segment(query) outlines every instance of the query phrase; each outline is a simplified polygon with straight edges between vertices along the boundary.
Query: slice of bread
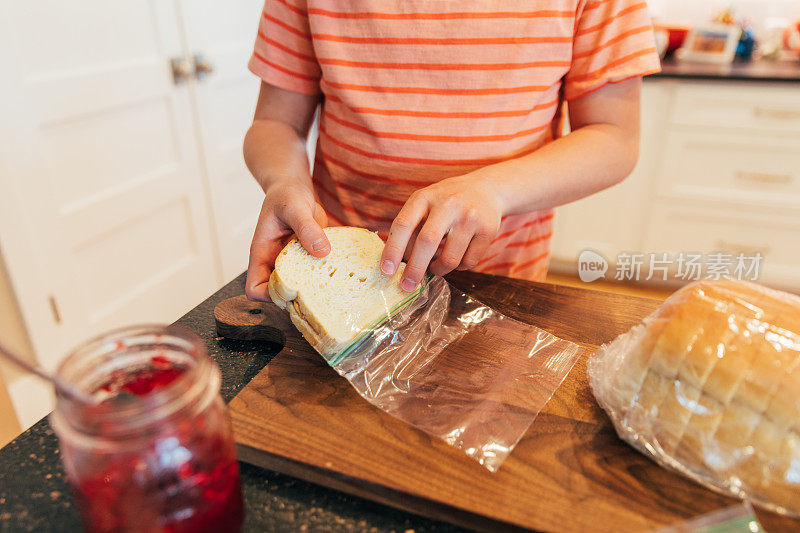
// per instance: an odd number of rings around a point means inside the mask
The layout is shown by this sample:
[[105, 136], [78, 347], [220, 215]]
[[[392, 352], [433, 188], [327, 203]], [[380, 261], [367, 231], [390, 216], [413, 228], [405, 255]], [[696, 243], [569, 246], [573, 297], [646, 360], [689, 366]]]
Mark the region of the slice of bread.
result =
[[351, 227], [331, 227], [324, 230], [331, 244], [331, 252], [324, 258], [314, 258], [294, 239], [280, 252], [269, 280], [269, 294], [275, 304], [288, 311], [292, 322], [315, 349], [324, 356], [339, 353], [352, 343], [359, 335], [387, 315], [410, 295], [401, 290], [399, 283], [405, 266], [402, 262], [394, 277], [388, 278], [380, 272], [379, 263], [384, 244], [377, 234], [364, 229]]

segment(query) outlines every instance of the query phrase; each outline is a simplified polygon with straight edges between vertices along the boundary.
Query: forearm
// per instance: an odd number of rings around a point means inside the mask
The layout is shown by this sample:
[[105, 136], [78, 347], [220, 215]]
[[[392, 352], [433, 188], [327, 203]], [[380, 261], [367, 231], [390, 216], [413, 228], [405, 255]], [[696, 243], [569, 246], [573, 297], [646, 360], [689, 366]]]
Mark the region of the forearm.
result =
[[641, 80], [637, 78], [617, 83], [610, 83], [584, 97], [569, 102], [569, 114], [572, 133], [553, 142], [526, 156], [483, 168], [473, 173], [497, 201], [503, 215], [524, 213], [559, 206], [585, 197], [618, 183], [630, 174], [638, 158], [640, 130], [640, 102]]
[[331, 249], [323, 228], [328, 222], [323, 208], [315, 201], [306, 151], [306, 138], [320, 99], [318, 94], [304, 94], [287, 90], [262, 82], [253, 122], [245, 137], [243, 151], [246, 165], [266, 194], [252, 240], [247, 274], [246, 293], [251, 300], [269, 301], [268, 283], [275, 260], [289, 235], [295, 234], [303, 247], [316, 257], [325, 256]]
[[559, 206], [585, 197], [618, 183], [630, 174], [638, 158], [638, 135], [612, 124], [589, 124], [563, 137], [526, 156], [481, 168], [469, 174], [493, 190], [499, 200], [503, 215], [519, 214]]
[[311, 188], [311, 180], [305, 141], [293, 127], [281, 121], [269, 119], [256, 119], [246, 134], [243, 148], [246, 165], [261, 187], [266, 192], [271, 185], [282, 180], [297, 180]]
[[[600, 121], [578, 127], [569, 135], [555, 141], [528, 155], [478, 169], [472, 172], [440, 181], [412, 194], [394, 220], [381, 260], [381, 271], [388, 276], [395, 274], [401, 258], [407, 257], [401, 288], [411, 292], [424, 277], [427, 268], [436, 275], [443, 275], [455, 268], [472, 269], [477, 265], [499, 232], [502, 216], [527, 213], [553, 207], [584, 197], [618, 182], [630, 173], [637, 159], [638, 120], [629, 120], [624, 127]], [[442, 241], [444, 245], [438, 259], [434, 259]]]

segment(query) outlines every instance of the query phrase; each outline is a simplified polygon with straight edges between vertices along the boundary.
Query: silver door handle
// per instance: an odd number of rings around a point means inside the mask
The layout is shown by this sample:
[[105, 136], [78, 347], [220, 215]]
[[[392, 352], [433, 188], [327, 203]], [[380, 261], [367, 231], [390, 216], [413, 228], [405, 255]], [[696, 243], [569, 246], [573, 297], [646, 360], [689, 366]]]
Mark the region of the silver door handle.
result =
[[785, 120], [800, 119], [800, 110], [788, 109], [767, 108], [765, 107], [757, 106], [753, 108], [753, 112], [757, 117], [764, 118], [769, 118]]
[[792, 181], [792, 176], [789, 174], [765, 173], [760, 172], [740, 171], [736, 171], [736, 177], [741, 180], [763, 183], [788, 183]]
[[732, 253], [741, 253], [747, 255], [755, 255], [756, 253], [760, 253], [762, 257], [767, 255], [771, 251], [771, 247], [767, 246], [763, 246], [747, 245], [738, 243], [734, 243], [719, 239], [716, 243], [717, 250]]
[[194, 72], [195, 78], [200, 79], [214, 72], [214, 65], [208, 59], [204, 54], [198, 53], [193, 56]]
[[170, 59], [170, 65], [174, 85], [180, 85], [193, 77], [195, 68], [192, 60], [185, 57], [175, 57]]

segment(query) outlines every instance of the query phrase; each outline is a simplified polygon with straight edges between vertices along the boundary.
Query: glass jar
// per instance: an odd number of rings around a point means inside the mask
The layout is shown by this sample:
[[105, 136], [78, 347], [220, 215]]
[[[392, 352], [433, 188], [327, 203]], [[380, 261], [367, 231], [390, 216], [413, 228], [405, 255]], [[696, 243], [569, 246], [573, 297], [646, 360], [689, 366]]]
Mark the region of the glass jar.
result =
[[191, 331], [175, 326], [138, 326], [114, 331], [87, 342], [70, 354], [56, 370], [59, 376], [91, 393], [96, 403], [88, 404], [59, 394], [50, 422], [59, 438], [62, 460], [87, 532], [169, 531], [174, 532], [238, 531], [243, 521], [243, 503], [232, 429], [219, 393], [221, 380], [219, 368], [208, 356], [203, 342]]

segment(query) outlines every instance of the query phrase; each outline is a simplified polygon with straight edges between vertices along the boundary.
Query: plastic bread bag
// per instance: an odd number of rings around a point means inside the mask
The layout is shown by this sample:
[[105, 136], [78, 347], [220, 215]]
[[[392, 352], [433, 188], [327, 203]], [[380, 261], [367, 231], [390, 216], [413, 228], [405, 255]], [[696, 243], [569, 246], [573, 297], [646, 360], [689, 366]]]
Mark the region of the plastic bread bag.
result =
[[562, 382], [577, 359], [578, 346], [558, 338], [536, 327], [507, 317], [448, 285], [444, 279], [427, 277], [415, 295], [394, 309], [387, 308], [384, 316], [344, 349], [324, 356], [332, 367], [349, 381], [363, 398], [386, 412], [419, 429], [444, 440], [476, 460], [490, 471], [496, 471], [529, 427], [539, 412]]
[[800, 298], [749, 283], [725, 280], [696, 282], [679, 290], [641, 324], [602, 347], [588, 359], [588, 376], [594, 395], [609, 416], [621, 438], [663, 466], [672, 469], [712, 489], [743, 498], [780, 513], [800, 516], [800, 333]]

